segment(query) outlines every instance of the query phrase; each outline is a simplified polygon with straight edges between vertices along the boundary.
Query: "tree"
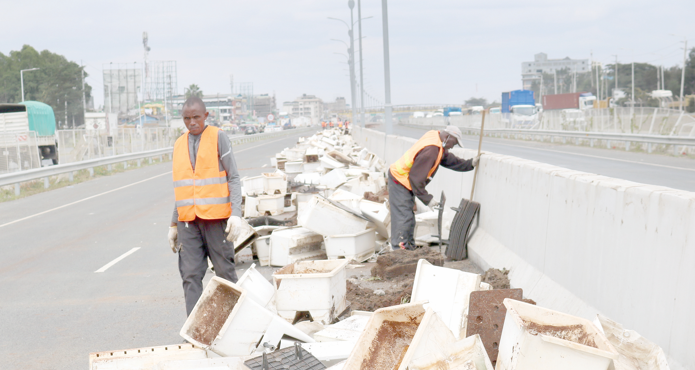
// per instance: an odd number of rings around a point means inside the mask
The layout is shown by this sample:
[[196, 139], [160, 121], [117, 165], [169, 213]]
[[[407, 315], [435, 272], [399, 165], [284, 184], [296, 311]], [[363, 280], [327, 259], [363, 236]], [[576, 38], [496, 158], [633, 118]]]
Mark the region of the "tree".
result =
[[[33, 100], [42, 102], [49, 105], [54, 109], [55, 115], [60, 127], [73, 127], [73, 123], [77, 126], [84, 124], [82, 92], [82, 76], [83, 68], [76, 63], [67, 60], [64, 56], [45, 50], [40, 52], [28, 45], [24, 45], [20, 51], [12, 51], [7, 55], [0, 53], [0, 103], [18, 103], [22, 101], [21, 92], [20, 70], [34, 68], [40, 69], [24, 73], [24, 82], [25, 100]], [[84, 87], [86, 100], [91, 98], [91, 86], [85, 83]], [[84, 77], [89, 76], [85, 71]], [[67, 122], [64, 121], [67, 113]]]
[[187, 99], [194, 96], [197, 97], [201, 98], [203, 97], [203, 93], [200, 89], [197, 84], [191, 84], [190, 86], [185, 89], [185, 95], [186, 99]]
[[486, 107], [488, 104], [487, 100], [484, 98], [476, 98], [472, 97], [465, 101], [465, 104], [468, 106], [481, 106]]

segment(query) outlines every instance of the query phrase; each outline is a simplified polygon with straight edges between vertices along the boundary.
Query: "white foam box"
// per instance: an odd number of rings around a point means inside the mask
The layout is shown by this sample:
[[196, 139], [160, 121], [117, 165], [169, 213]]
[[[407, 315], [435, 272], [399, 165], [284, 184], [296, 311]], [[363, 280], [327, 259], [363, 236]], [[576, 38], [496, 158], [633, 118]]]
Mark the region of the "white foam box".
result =
[[287, 181], [286, 176], [282, 171], [278, 171], [273, 173], [264, 173], [261, 175], [264, 180], [264, 192], [267, 194], [277, 194], [275, 193], [283, 194], [287, 194]]
[[281, 317], [293, 320], [297, 311], [309, 311], [313, 319], [325, 325], [329, 324], [346, 309], [346, 271], [344, 267], [348, 264], [348, 260], [319, 260], [317, 261], [300, 261], [284, 267], [273, 274], [273, 280], [277, 289], [276, 300], [276, 306]]
[[303, 167], [304, 163], [301, 161], [289, 161], [285, 163], [285, 172], [288, 173], [299, 173], [303, 172]]
[[[210, 281], [180, 331], [180, 335], [195, 346], [210, 350], [222, 356], [246, 356], [255, 352], [257, 345], [264, 342], [277, 343], [284, 334], [306, 342], [314, 342], [313, 339], [277, 316], [252, 299], [242, 287], [226, 280], [215, 276]], [[230, 311], [227, 311], [228, 305], [220, 304], [230, 299], [235, 300]]]
[[277, 194], [275, 195], [260, 195], [257, 197], [258, 203], [257, 207], [259, 214], [263, 215], [267, 213], [271, 215], [276, 215], [280, 214], [284, 212], [284, 194]]
[[343, 258], [349, 261], [354, 260], [358, 262], [363, 262], [372, 256], [375, 250], [376, 242], [376, 233], [374, 228], [369, 228], [359, 233], [352, 234], [325, 236], [325, 243], [326, 253], [329, 259], [336, 259]]
[[325, 256], [325, 252], [321, 249], [323, 241], [323, 236], [303, 227], [291, 227], [293, 228], [277, 229], [271, 234], [270, 243], [270, 266], [285, 266], [298, 260], [306, 259], [314, 257]]
[[304, 227], [322, 235], [330, 236], [335, 235], [356, 234], [367, 229], [370, 223], [367, 219], [355, 216], [351, 213], [337, 207], [326, 200], [318, 196], [314, 196], [309, 202], [301, 217], [298, 218], [298, 223]]
[[429, 301], [424, 307], [431, 307], [439, 316], [453, 333], [457, 339], [465, 338], [466, 334], [467, 318], [470, 292], [479, 290], [481, 282], [481, 275], [448, 268], [435, 266], [424, 259], [420, 259], [418, 264], [415, 276], [411, 301], [415, 302], [422, 301]]
[[[508, 298], [503, 301], [507, 311], [499, 345], [499, 352], [496, 365], [496, 370], [549, 370], [553, 369], [574, 370], [605, 370], [612, 369], [613, 361], [618, 359], [618, 354], [605, 337], [589, 320]], [[585, 345], [577, 342], [559, 338], [557, 333], [562, 333], [562, 337], [570, 339], [575, 338], [582, 338], [593, 341], [596, 347]], [[576, 325], [577, 329], [565, 329]]]
[[248, 177], [241, 180], [243, 189], [247, 195], [258, 195], [264, 193], [264, 178], [261, 176], [256, 176], [252, 177]]
[[120, 350], [115, 350], [89, 353], [89, 366], [90, 370], [123, 370], [127, 369], [138, 370], [147, 370], [151, 369], [159, 363], [163, 361], [182, 360], [197, 360], [207, 358], [205, 349], [195, 347], [191, 344], [172, 344], [174, 345], [158, 346]]

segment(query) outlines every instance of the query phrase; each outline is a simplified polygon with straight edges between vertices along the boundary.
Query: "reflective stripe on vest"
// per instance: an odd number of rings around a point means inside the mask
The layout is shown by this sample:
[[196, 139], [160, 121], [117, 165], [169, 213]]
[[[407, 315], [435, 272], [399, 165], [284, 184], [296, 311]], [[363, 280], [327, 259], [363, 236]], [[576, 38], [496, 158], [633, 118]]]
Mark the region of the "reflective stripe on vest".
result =
[[173, 182], [179, 221], [192, 221], [197, 217], [203, 219], [222, 219], [231, 217], [231, 207], [227, 182], [227, 172], [219, 170], [218, 135], [219, 128], [211, 126], [207, 126], [201, 135], [196, 160], [196, 170], [193, 170], [190, 159], [187, 133], [178, 138], [174, 146], [173, 157]]
[[428, 132], [419, 139], [402, 157], [390, 166], [390, 171], [393, 177], [401, 184], [409, 190], [413, 190], [409, 179], [409, 174], [414, 162], [414, 160], [418, 153], [427, 146], [435, 146], [439, 148], [438, 156], [433, 166], [430, 170], [427, 177], [431, 177], [440, 164], [443, 153], [442, 143], [439, 135], [439, 131], [433, 130]]

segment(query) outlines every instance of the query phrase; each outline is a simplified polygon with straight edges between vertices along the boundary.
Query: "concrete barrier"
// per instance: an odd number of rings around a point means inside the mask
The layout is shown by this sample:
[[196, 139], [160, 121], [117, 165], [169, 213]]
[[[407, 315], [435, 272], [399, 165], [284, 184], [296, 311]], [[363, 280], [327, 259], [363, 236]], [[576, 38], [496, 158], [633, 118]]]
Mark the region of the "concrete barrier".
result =
[[[487, 153], [481, 159], [474, 200], [481, 203], [480, 226], [469, 244], [469, 257], [482, 268], [509, 268], [512, 287], [523, 288], [526, 295], [545, 307], [590, 319], [601, 313], [635, 330], [664, 349], [672, 369], [695, 368], [695, 352], [690, 349], [691, 333], [694, 326], [691, 314], [695, 309], [695, 193], [638, 183], [591, 174], [509, 156]], [[383, 133], [354, 127], [353, 134], [357, 143], [380, 155], [390, 165], [416, 141], [401, 137], [389, 137], [385, 142]], [[443, 189], [451, 206], [470, 194], [473, 172], [458, 173], [441, 167], [427, 190], [436, 195]], [[455, 155], [469, 158], [475, 154], [474, 150], [453, 149]]]

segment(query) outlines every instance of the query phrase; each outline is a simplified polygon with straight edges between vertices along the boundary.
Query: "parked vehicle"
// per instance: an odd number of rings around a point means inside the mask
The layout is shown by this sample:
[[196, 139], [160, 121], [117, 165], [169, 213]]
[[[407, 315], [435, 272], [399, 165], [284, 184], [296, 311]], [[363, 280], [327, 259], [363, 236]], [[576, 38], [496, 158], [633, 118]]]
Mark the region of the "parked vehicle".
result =
[[542, 95], [542, 106], [544, 110], [553, 110], [576, 109], [582, 110], [594, 108], [594, 101], [596, 101], [596, 97], [590, 92], [580, 92], [576, 93], [568, 93], [562, 94]]
[[245, 129], [245, 135], [250, 135], [258, 133], [258, 132], [255, 126], [251, 125], [247, 125]]
[[447, 117], [453, 114], [450, 113], [459, 113], [459, 115], [461, 115], [462, 109], [459, 107], [446, 107], [441, 110], [443, 116]]
[[505, 92], [502, 93], [502, 98], [501, 113], [511, 113], [511, 107], [519, 105], [528, 105], [535, 106], [534, 91], [528, 90], [513, 90], [515, 91]]
[[414, 112], [413, 114], [413, 118], [425, 118], [426, 115], [425, 112]]
[[[35, 150], [29, 145], [32, 145], [28, 139], [29, 135], [35, 135], [39, 151], [42, 166], [56, 164], [58, 164], [57, 142], [56, 131], [56, 122], [53, 109], [49, 105], [36, 101], [27, 101], [17, 104], [0, 104], [0, 133], [7, 134], [16, 134], [15, 139], [10, 140], [8, 135], [0, 144], [0, 155], [9, 155], [7, 153], [18, 150], [22, 151]], [[23, 167], [19, 164], [20, 169]]]

